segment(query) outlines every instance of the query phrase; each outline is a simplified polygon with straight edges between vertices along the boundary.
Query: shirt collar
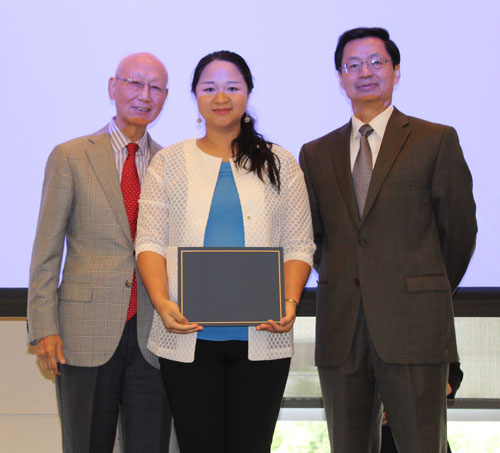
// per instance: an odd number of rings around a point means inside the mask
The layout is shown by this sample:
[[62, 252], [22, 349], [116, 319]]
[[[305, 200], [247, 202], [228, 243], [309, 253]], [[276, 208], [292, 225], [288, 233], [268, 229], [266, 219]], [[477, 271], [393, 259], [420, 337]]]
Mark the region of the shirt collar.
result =
[[[379, 114], [368, 123], [373, 129], [376, 134], [381, 138], [383, 138], [389, 119], [395, 107], [391, 104], [391, 105]], [[353, 141], [357, 138], [359, 138], [359, 130], [365, 123], [363, 122], [354, 115], [352, 115], [351, 120], [352, 124], [351, 141]]]
[[[125, 148], [130, 141], [117, 126], [115, 122], [115, 117], [113, 117], [110, 122], [108, 126], [108, 131], [111, 137], [111, 141], [113, 142], [121, 149]], [[135, 143], [137, 143], [139, 147], [138, 153], [142, 154], [147, 152], [148, 140], [147, 131]]]

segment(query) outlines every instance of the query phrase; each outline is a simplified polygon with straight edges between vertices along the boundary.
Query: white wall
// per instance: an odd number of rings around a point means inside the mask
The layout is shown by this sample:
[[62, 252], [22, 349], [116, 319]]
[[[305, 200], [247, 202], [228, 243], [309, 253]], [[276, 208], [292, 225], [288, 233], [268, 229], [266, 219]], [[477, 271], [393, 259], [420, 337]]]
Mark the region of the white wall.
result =
[[[0, 190], [2, 253], [0, 287], [27, 287], [31, 246], [34, 235], [44, 167], [48, 155], [55, 144], [99, 129], [113, 116], [113, 105], [107, 96], [107, 82], [122, 55], [141, 50], [151, 51], [166, 63], [170, 74], [170, 93], [164, 111], [151, 130], [154, 138], [164, 145], [203, 133], [196, 125], [197, 109], [189, 92], [190, 78], [197, 61], [208, 52], [227, 48], [243, 55], [254, 72], [255, 86], [250, 110], [257, 115], [261, 132], [297, 155], [301, 144], [346, 123], [350, 115], [350, 107], [339, 87], [332, 60], [337, 38], [344, 30], [358, 26], [386, 26], [402, 52], [401, 80], [394, 97], [395, 105], [408, 114], [455, 126], [474, 177], [479, 223], [478, 245], [463, 286], [499, 286], [498, 258], [500, 254], [498, 226], [500, 150], [495, 137], [497, 123], [500, 28], [498, 24], [499, 8], [497, 1], [423, 0], [419, 2], [383, 1], [336, 2], [329, 0], [257, 0], [238, 2], [225, 0], [165, 1], [30, 0], [1, 4], [0, 69], [2, 140]], [[25, 322], [1, 319], [0, 325], [0, 452], [55, 452], [61, 447], [53, 382], [42, 375], [25, 344]], [[466, 364], [475, 354], [465, 349]]]
[[1, 255], [8, 264], [0, 274], [0, 287], [27, 286], [29, 262], [37, 215], [44, 167], [48, 154], [56, 143], [95, 131], [106, 123], [113, 114], [113, 105], [107, 96], [107, 81], [122, 56], [140, 50], [151, 51], [166, 63], [170, 73], [170, 94], [163, 113], [151, 130], [155, 139], [164, 145], [203, 133], [194, 123], [198, 112], [188, 89], [192, 72], [200, 57], [213, 50], [230, 49], [242, 54], [254, 72], [256, 86], [251, 104], [262, 132], [297, 155], [302, 143], [325, 133], [346, 122], [350, 115], [349, 105], [339, 87], [333, 63], [333, 54], [338, 36], [346, 29], [362, 25], [387, 27], [402, 52], [401, 81], [394, 98], [395, 105], [408, 114], [455, 126], [474, 177], [480, 230], [475, 256], [463, 286], [498, 286], [500, 279], [496, 259], [500, 254], [500, 243], [497, 239], [500, 154], [493, 138], [499, 101], [498, 79], [500, 31], [497, 22], [500, 8], [495, 0], [471, 2], [444, 0], [424, 0], [417, 2], [359, 0], [355, 2], [262, 0], [231, 2], [226, 0], [196, 1], [110, 0], [106, 1], [29, 0], [24, 2], [10, 2], [2, 6], [0, 85], [3, 89], [1, 109], [3, 172], [0, 182], [0, 202], [5, 216], [0, 225], [0, 233], [4, 239]]

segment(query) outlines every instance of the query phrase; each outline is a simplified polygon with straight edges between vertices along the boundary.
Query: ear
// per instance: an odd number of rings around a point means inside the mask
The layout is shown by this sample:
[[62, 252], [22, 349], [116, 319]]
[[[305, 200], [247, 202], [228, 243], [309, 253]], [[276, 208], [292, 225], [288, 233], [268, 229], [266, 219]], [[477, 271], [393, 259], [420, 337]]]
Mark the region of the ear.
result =
[[394, 85], [397, 85], [400, 79], [400, 65], [396, 65], [396, 67], [394, 69], [395, 73], [394, 80]]
[[339, 82], [339, 83], [342, 89], [345, 91], [344, 83], [343, 78], [343, 73], [341, 69], [339, 72], [338, 70]]
[[113, 78], [115, 77], [110, 77], [108, 81], [108, 92], [111, 99], [114, 100], [115, 98], [115, 94], [117, 79]]
[[163, 99], [161, 103], [161, 108], [163, 108], [163, 106], [167, 98], [169, 93], [168, 89], [165, 89], [165, 95], [164, 93]]

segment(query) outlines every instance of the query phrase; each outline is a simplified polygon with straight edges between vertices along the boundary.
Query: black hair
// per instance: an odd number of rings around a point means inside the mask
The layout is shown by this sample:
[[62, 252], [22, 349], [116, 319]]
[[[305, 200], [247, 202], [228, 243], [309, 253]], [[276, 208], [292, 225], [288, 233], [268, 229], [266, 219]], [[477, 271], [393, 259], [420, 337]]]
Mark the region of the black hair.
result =
[[349, 30], [343, 33], [339, 38], [335, 52], [335, 67], [340, 73], [344, 49], [347, 43], [353, 40], [369, 37], [373, 37], [381, 39], [384, 42], [385, 48], [392, 60], [393, 68], [400, 64], [400, 59], [401, 59], [399, 50], [397, 46], [390, 38], [389, 32], [386, 29], [374, 27], [371, 28], [367, 27], [362, 27]]
[[[255, 119], [247, 113], [244, 113], [240, 121], [241, 127], [239, 135], [232, 141], [231, 146], [235, 164], [257, 174], [260, 179], [264, 181], [263, 173], [266, 173], [272, 185], [276, 186], [279, 191], [280, 187], [280, 164], [278, 156], [272, 150], [272, 143], [264, 139], [264, 137], [255, 130]], [[202, 58], [198, 63], [194, 71], [191, 88], [192, 93], [196, 94], [196, 87], [203, 71], [212, 61], [225, 61], [234, 64], [238, 69], [243, 77], [248, 89], [249, 95], [254, 87], [252, 74], [245, 60], [239, 55], [231, 51], [223, 50], [211, 53]]]

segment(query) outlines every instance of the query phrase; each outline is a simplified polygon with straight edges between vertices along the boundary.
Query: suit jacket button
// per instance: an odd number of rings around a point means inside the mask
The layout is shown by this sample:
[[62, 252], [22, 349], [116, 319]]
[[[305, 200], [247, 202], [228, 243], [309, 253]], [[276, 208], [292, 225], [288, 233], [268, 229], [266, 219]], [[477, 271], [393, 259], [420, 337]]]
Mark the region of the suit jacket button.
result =
[[356, 286], [360, 286], [360, 282], [359, 278], [355, 278], [354, 281], [354, 283]]
[[359, 241], [359, 245], [363, 247], [366, 246], [367, 242], [365, 239], [360, 239]]
[[125, 285], [126, 287], [130, 287], [132, 286], [132, 282], [128, 280], [126, 280]]

